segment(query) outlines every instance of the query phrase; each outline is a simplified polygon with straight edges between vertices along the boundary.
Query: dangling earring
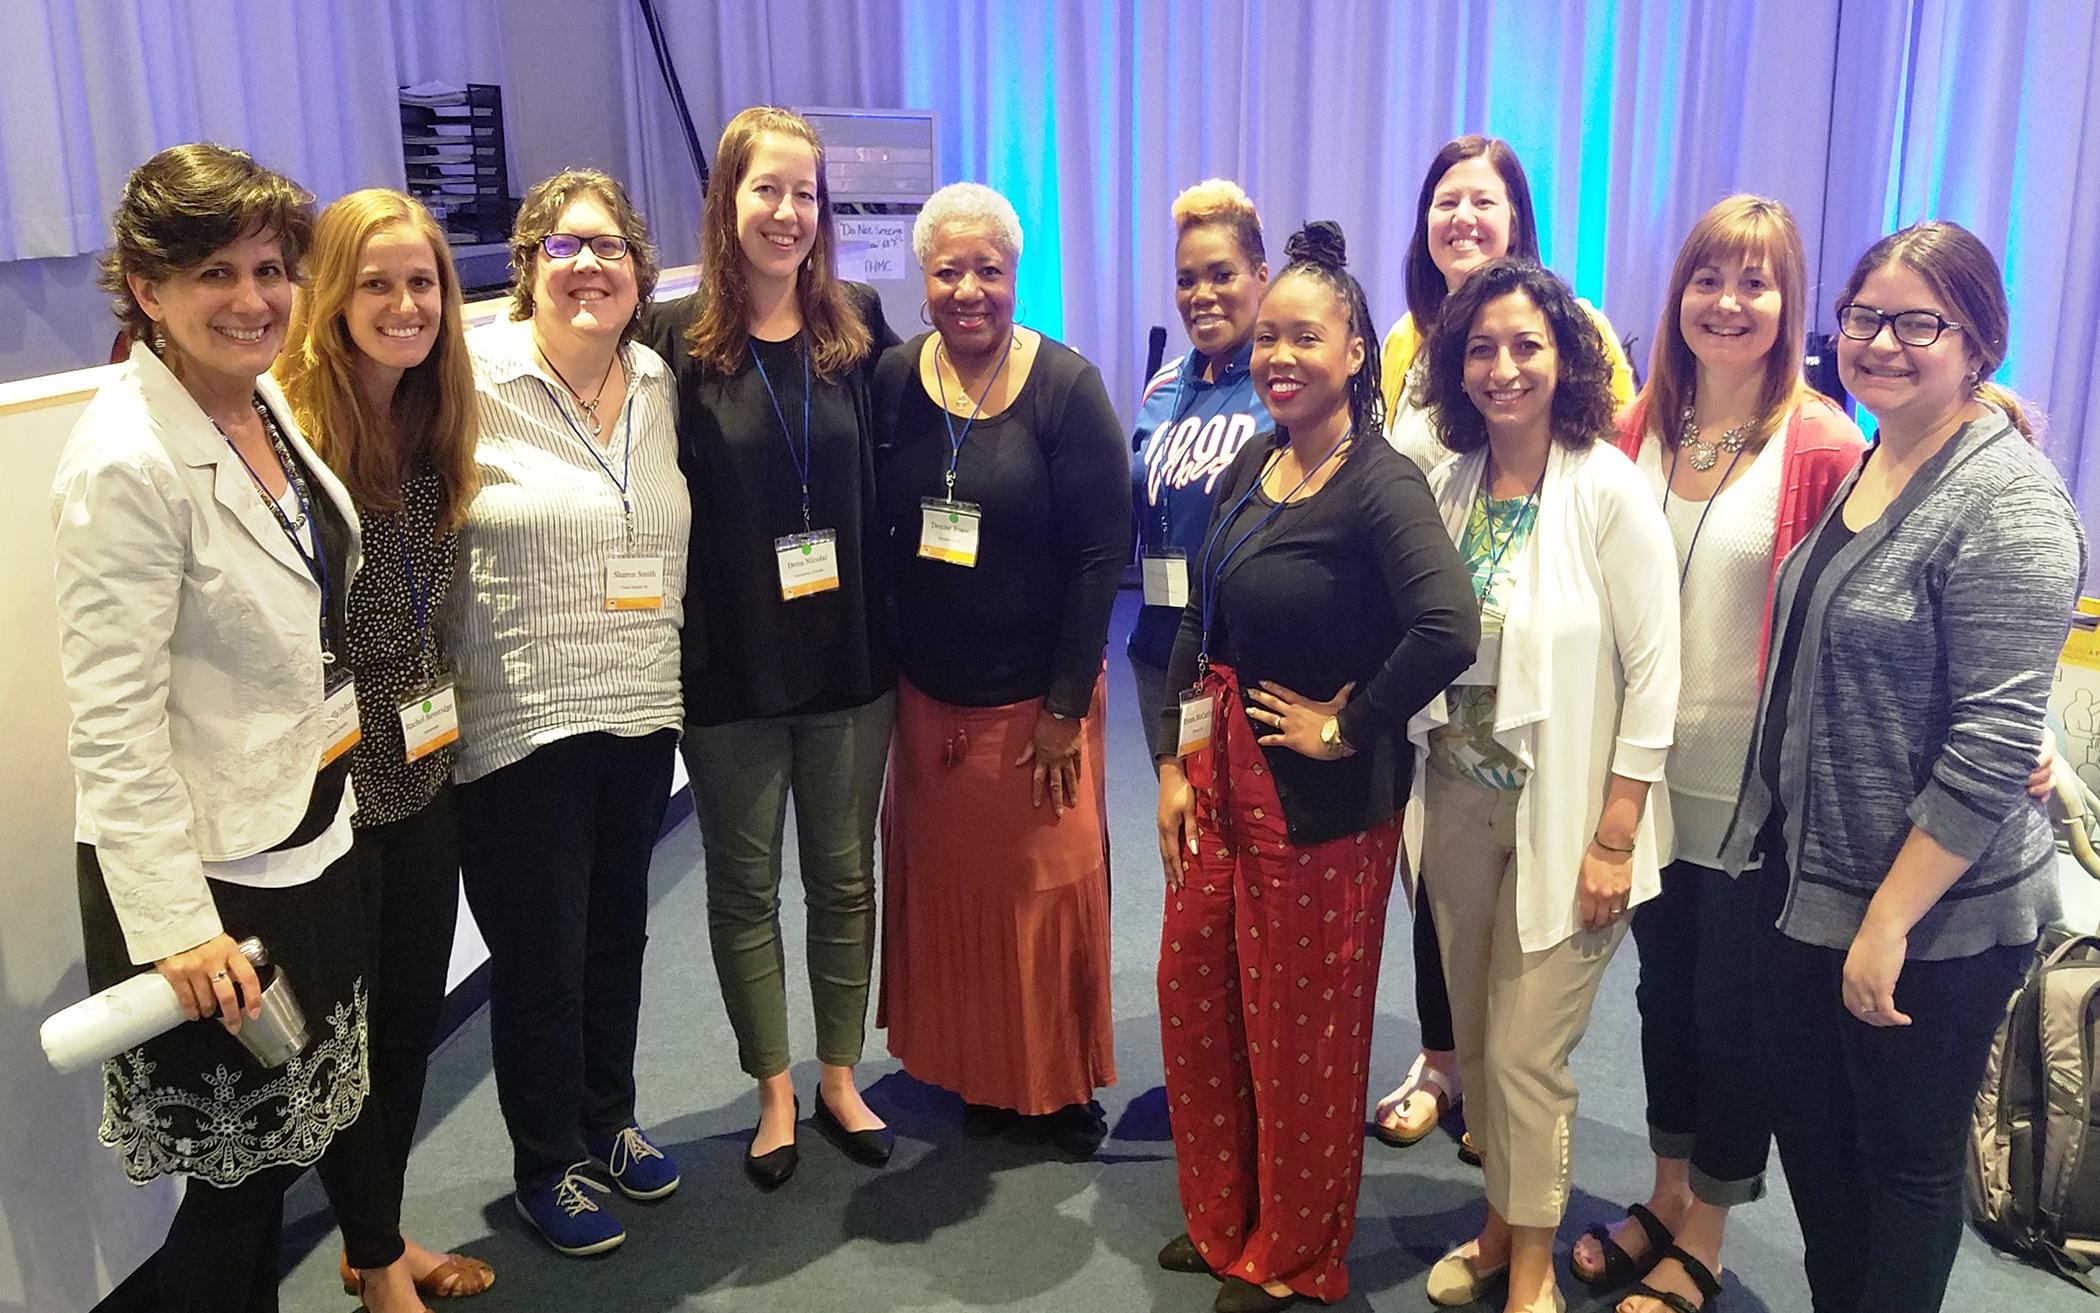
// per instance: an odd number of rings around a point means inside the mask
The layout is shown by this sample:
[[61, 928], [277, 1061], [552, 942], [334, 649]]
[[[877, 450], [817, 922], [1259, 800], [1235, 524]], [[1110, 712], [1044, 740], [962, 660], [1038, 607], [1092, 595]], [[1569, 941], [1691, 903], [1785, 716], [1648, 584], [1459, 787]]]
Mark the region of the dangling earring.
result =
[[162, 327], [157, 322], [152, 329], [149, 341], [150, 348], [156, 356], [164, 356], [167, 343], [165, 333]]

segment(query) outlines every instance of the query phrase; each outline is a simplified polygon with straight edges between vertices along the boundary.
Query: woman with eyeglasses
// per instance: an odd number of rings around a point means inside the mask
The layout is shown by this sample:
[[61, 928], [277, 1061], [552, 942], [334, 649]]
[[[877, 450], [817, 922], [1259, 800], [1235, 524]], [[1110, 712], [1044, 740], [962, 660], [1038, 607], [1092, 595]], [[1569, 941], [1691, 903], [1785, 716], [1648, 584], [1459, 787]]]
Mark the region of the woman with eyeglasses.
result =
[[499, 1099], [513, 1147], [516, 1209], [554, 1249], [569, 1255], [598, 1254], [623, 1243], [624, 1229], [595, 1199], [615, 1188], [632, 1199], [661, 1199], [679, 1186], [678, 1167], [637, 1125], [634, 1068], [651, 855], [669, 797], [681, 709], [678, 656], [691, 511], [678, 461], [670, 371], [653, 351], [633, 340], [658, 273], [645, 225], [616, 181], [594, 170], [567, 170], [531, 188], [521, 205], [510, 247], [514, 278], [511, 320], [477, 328], [467, 337], [481, 399], [479, 490], [462, 533], [466, 577], [451, 622], [461, 733], [456, 770], [465, 894], [491, 954], [491, 1042]]
[[1864, 254], [1838, 295], [1839, 378], [1879, 425], [1879, 438], [1779, 573], [1768, 671], [1736, 812], [1719, 857], [1732, 874], [1760, 859], [1761, 918], [1777, 921], [1760, 965], [1759, 1042], [1783, 1165], [1804, 1237], [1806, 1274], [1818, 1313], [1930, 1313], [1940, 1307], [1963, 1225], [1963, 1153], [1993, 1034], [2032, 960], [2040, 929], [2059, 913], [2052, 829], [2027, 796], [2055, 666], [2084, 574], [2087, 548], [2078, 516], [2019, 399], [1990, 379], [2006, 355], [2009, 312], [1996, 259], [1966, 228], [1935, 219], [1886, 236]]

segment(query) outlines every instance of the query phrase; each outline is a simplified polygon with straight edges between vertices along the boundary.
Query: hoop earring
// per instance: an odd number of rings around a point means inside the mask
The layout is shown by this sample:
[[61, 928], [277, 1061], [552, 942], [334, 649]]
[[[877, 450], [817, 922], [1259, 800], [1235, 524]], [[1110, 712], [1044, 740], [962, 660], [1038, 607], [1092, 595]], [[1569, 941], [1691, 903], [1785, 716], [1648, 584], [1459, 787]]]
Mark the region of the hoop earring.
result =
[[919, 314], [922, 324], [928, 326], [932, 326], [932, 321], [930, 317], [928, 302], [922, 298], [921, 306]]

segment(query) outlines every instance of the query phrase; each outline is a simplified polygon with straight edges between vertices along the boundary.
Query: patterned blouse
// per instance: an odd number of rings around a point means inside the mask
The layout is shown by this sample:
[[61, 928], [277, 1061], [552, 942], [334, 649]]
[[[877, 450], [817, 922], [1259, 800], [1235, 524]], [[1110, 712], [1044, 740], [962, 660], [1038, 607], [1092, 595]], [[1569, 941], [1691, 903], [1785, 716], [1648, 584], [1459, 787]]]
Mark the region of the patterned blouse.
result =
[[454, 749], [448, 746], [407, 762], [400, 713], [403, 702], [449, 676], [449, 662], [441, 647], [438, 619], [447, 601], [458, 555], [457, 531], [434, 537], [440, 487], [437, 472], [426, 464], [404, 486], [404, 511], [391, 515], [360, 509], [363, 527], [363, 562], [351, 586], [348, 617], [349, 660], [355, 677], [362, 735], [352, 752], [352, 769], [358, 807], [353, 824], [362, 829], [412, 818], [433, 800], [452, 772]]
[[[1458, 547], [1482, 606], [1482, 632], [1500, 631], [1502, 604], [1511, 589], [1515, 570], [1537, 521], [1537, 499], [1529, 495], [1496, 500], [1483, 495], [1471, 507]], [[1435, 758], [1465, 778], [1491, 788], [1512, 791], [1523, 788], [1529, 770], [1494, 737], [1498, 691], [1493, 684], [1453, 684], [1448, 691], [1450, 722], [1431, 731], [1428, 748]]]

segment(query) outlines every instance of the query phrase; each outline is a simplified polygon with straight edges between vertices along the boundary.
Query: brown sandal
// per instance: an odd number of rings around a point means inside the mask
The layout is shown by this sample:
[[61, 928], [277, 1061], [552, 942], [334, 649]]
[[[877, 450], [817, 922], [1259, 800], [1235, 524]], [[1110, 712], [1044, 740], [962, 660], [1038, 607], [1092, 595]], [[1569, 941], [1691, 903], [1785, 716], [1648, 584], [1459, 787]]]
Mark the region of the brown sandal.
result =
[[[437, 1266], [413, 1283], [418, 1294], [426, 1298], [444, 1299], [472, 1297], [485, 1292], [495, 1283], [495, 1273], [487, 1263], [467, 1255], [447, 1254]], [[361, 1296], [361, 1280], [344, 1255], [339, 1257], [339, 1273], [345, 1293], [354, 1297]]]

